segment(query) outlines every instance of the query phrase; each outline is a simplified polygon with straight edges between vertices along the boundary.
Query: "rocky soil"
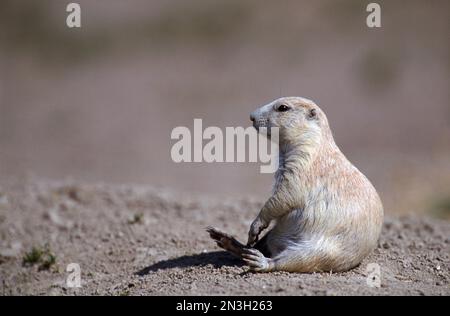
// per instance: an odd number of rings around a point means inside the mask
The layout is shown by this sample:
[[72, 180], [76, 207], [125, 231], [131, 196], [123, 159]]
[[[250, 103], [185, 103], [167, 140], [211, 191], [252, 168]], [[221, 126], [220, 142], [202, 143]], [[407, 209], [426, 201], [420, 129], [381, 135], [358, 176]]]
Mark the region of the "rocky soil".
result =
[[[0, 295], [7, 295], [354, 295], [450, 295], [450, 223], [429, 218], [412, 216], [397, 218], [387, 216], [378, 249], [357, 268], [345, 273], [296, 274], [279, 272], [262, 274], [252, 273], [238, 260], [217, 248], [205, 231], [206, 226], [213, 225], [244, 240], [249, 226], [264, 198], [250, 198], [219, 200], [204, 196], [190, 196], [155, 188], [126, 185], [121, 186], [35, 180], [23, 180], [0, 185]], [[81, 270], [81, 288], [70, 288], [66, 281], [70, 274], [66, 269], [69, 263], [78, 263]], [[369, 263], [379, 264], [381, 272], [381, 287], [369, 287], [367, 281]]]

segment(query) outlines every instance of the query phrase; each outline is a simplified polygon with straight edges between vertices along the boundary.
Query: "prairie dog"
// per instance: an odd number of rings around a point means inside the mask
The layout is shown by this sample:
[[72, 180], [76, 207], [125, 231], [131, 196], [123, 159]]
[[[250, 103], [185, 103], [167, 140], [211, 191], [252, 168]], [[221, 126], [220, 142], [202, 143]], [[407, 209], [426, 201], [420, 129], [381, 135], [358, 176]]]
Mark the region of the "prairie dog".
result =
[[[207, 228], [210, 235], [220, 247], [242, 258], [253, 270], [261, 272], [278, 271], [301, 272], [330, 271], [346, 271], [356, 266], [376, 247], [383, 220], [383, 208], [378, 194], [368, 179], [346, 159], [335, 143], [325, 114], [313, 101], [298, 97], [283, 97], [263, 106], [251, 113], [250, 118], [255, 128], [266, 127], [279, 127], [279, 167], [276, 173], [272, 196], [267, 200], [250, 227], [247, 245], [242, 244], [232, 237], [213, 228]], [[274, 222], [273, 228], [259, 241], [259, 234]]]

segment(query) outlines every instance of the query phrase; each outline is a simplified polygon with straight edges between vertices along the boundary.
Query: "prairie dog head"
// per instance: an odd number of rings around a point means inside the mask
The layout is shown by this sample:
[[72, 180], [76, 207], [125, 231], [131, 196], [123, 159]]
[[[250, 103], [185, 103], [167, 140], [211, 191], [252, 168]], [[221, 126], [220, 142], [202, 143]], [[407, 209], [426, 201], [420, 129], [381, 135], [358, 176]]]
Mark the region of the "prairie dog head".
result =
[[279, 127], [279, 137], [280, 145], [285, 147], [289, 146], [301, 147], [305, 150], [312, 149], [311, 147], [317, 147], [321, 142], [323, 137], [331, 137], [329, 130], [327, 118], [323, 112], [313, 101], [299, 97], [283, 97], [267, 104], [259, 108], [250, 114], [250, 118], [253, 122], [253, 126], [258, 130], [262, 127], [266, 127], [270, 136], [270, 128], [275, 127]]

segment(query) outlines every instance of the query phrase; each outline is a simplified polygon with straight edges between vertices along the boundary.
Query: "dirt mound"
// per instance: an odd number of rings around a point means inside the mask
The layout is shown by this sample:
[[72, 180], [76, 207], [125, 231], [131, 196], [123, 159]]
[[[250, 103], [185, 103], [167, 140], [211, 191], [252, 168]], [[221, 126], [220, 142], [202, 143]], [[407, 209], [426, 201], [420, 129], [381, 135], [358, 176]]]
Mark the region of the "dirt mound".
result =
[[[93, 185], [64, 182], [60, 183], [34, 180], [0, 186], [0, 294], [67, 295], [77, 294], [126, 295], [212, 295], [385, 295], [450, 295], [449, 255], [450, 251], [450, 223], [421, 217], [386, 218], [378, 249], [357, 268], [345, 273], [292, 274], [279, 272], [266, 274], [247, 273], [248, 269], [238, 260], [217, 248], [203, 228], [212, 224], [244, 240], [251, 221], [261, 206], [261, 200], [252, 198], [217, 200], [206, 197], [192, 197], [165, 190], [134, 186]], [[81, 288], [69, 288], [66, 282], [69, 273], [65, 270], [69, 263], [78, 263], [81, 269]], [[379, 264], [381, 271], [381, 287], [368, 287], [366, 267], [370, 263]]]

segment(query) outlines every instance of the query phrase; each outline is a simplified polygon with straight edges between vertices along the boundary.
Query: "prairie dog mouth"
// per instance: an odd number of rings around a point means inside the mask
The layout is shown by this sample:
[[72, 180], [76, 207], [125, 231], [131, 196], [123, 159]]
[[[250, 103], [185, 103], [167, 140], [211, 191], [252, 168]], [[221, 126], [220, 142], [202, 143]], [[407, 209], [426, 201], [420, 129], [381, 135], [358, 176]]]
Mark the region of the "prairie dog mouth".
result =
[[[263, 134], [267, 137], [270, 138], [271, 136], [271, 128], [267, 119], [261, 119], [253, 121], [253, 127], [258, 131], [256, 132], [261, 133]], [[262, 131], [260, 130], [263, 129]]]
[[259, 119], [253, 121], [253, 125], [259, 132], [259, 130], [261, 127], [265, 127], [269, 129], [268, 126], [268, 119], [263, 118], [259, 118]]

